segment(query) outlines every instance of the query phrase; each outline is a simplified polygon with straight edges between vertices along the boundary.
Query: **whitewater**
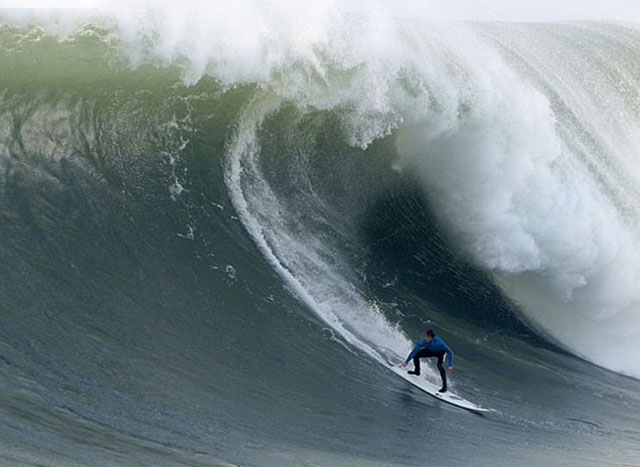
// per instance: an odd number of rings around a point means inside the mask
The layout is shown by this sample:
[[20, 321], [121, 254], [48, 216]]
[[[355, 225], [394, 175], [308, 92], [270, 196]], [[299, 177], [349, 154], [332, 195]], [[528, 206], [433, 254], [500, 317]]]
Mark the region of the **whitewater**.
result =
[[[640, 436], [640, 77], [640, 29], [635, 23], [594, 21], [529, 23], [455, 21], [441, 5], [407, 2], [401, 7], [380, 2], [243, 2], [92, 4], [85, 10], [0, 10], [0, 233], [1, 387], [4, 400], [3, 463], [15, 465], [422, 465], [426, 451], [434, 464], [447, 465], [637, 465]], [[427, 328], [435, 328], [456, 351], [453, 390], [493, 411], [486, 418], [461, 413], [421, 394], [385, 369], [387, 358], [403, 358]]]

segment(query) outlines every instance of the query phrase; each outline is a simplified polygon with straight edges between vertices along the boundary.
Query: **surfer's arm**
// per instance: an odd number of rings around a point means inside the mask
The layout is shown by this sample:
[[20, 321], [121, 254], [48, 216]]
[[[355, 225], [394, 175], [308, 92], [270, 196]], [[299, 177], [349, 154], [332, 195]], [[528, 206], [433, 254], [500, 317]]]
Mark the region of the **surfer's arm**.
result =
[[449, 368], [453, 368], [453, 361], [454, 363], [453, 357], [453, 353], [451, 349], [445, 344], [445, 350], [447, 357], [447, 365]]
[[424, 342], [425, 344], [425, 339], [421, 339], [416, 345], [405, 361], [405, 364], [409, 363], [415, 356], [423, 346]]

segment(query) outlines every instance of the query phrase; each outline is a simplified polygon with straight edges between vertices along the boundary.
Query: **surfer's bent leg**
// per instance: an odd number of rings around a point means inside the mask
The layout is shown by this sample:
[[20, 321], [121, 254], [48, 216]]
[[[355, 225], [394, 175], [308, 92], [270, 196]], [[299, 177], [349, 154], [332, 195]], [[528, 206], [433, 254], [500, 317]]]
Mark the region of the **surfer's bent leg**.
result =
[[419, 353], [413, 358], [414, 370], [415, 374], [418, 375], [419, 375], [421, 370], [420, 367], [420, 359], [419, 354], [421, 353]]
[[436, 355], [438, 359], [437, 364], [437, 366], [441, 376], [443, 387], [444, 388], [448, 387], [447, 386], [447, 382], [446, 371], [445, 371], [443, 363], [444, 359], [445, 351], [441, 351], [436, 354]]
[[415, 374], [418, 375], [420, 374], [420, 358], [424, 358], [433, 357], [434, 355], [432, 352], [426, 349], [421, 349], [415, 356], [413, 360]]

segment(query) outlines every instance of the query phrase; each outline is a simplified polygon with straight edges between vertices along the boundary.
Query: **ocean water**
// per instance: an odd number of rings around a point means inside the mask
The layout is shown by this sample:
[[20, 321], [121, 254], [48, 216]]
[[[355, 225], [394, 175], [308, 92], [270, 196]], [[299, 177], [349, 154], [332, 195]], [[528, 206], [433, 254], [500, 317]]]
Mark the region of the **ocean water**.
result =
[[[277, 4], [242, 1], [229, 5], [200, 3], [117, 10], [0, 11], [0, 395], [0, 466], [388, 466], [544, 466], [640, 466], [640, 28], [634, 24], [606, 22], [532, 23], [455, 22], [434, 19], [418, 4], [408, 13], [379, 3], [365, 10], [353, 4], [281, 2]], [[493, 411], [483, 416], [445, 405], [407, 384], [386, 369], [385, 358], [406, 355], [428, 327], [436, 330], [457, 354], [451, 390]], [[439, 382], [433, 367], [425, 377]]]

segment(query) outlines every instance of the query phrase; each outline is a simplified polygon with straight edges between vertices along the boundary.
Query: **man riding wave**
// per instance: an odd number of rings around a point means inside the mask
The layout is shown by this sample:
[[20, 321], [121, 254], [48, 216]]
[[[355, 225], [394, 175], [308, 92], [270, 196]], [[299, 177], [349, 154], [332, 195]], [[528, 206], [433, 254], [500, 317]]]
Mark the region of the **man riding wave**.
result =
[[406, 367], [409, 361], [413, 359], [414, 366], [414, 370], [407, 372], [413, 375], [420, 375], [420, 358], [438, 357], [437, 365], [442, 381], [442, 386], [439, 390], [440, 394], [447, 391], [447, 376], [443, 364], [445, 352], [447, 356], [448, 371], [453, 371], [453, 352], [440, 337], [436, 337], [434, 331], [430, 329], [426, 331], [425, 337], [418, 342], [401, 367]]

